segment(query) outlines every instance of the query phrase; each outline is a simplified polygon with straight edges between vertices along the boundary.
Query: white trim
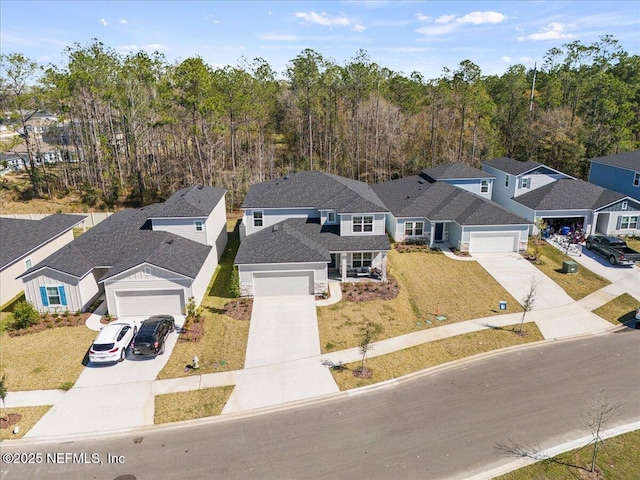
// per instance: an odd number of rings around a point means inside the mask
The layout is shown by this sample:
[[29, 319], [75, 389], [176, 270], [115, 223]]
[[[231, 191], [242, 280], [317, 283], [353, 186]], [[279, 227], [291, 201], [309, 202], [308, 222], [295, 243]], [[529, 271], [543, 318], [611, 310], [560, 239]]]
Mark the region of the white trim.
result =
[[205, 222], [202, 220], [197, 219], [199, 220], [194, 220], [193, 224], [194, 226], [194, 231], [198, 233], [204, 232], [204, 226]]
[[[616, 204], [622, 201], [630, 201], [636, 203], [638, 201], [629, 196], [626, 196], [622, 198], [610, 203], [597, 208], [598, 209], [593, 209], [593, 212], [599, 212], [603, 209]], [[614, 213], [612, 212], [602, 212], [605, 213]], [[633, 211], [639, 211], [634, 209]]]
[[640, 171], [634, 171], [634, 175], [632, 183], [633, 187], [640, 187]]
[[[157, 268], [164, 271], [177, 275], [181, 275], [178, 279], [188, 279], [195, 280], [195, 277], [190, 277], [186, 275], [183, 275], [178, 272], [146, 262], [142, 262], [127, 269], [112, 275], [106, 278], [99, 281], [99, 283], [103, 283], [111, 280], [142, 266], [147, 266]], [[117, 281], [125, 281], [127, 280], [121, 279]]]
[[[49, 294], [47, 290], [46, 289], [51, 288], [56, 288], [58, 291], [58, 296], [61, 300], [62, 299], [62, 295], [60, 295], [60, 287], [64, 288], [66, 286], [58, 284], [58, 285], [45, 284], [45, 285], [40, 286], [45, 288], [45, 291], [47, 296], [47, 301], [48, 305], [42, 307], [60, 307], [67, 306], [69, 305], [64, 305], [60, 303], [54, 304], [50, 302], [49, 298]], [[66, 296], [66, 291], [65, 294]]]
[[[251, 212], [252, 228], [263, 228], [265, 227], [264, 210], [252, 210]], [[256, 213], [260, 213], [260, 220], [262, 224], [263, 225], [256, 225], [256, 219], [255, 215]]]
[[24, 263], [25, 271], [31, 268], [32, 268], [33, 264], [32, 265], [32, 260], [29, 256], [28, 258], [24, 259]]

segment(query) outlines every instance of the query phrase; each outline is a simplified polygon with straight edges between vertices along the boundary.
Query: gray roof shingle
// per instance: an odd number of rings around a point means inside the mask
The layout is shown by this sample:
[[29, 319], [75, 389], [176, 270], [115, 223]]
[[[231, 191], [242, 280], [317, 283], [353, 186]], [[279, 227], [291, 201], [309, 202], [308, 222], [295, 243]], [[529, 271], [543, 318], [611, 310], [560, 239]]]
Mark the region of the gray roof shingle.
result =
[[597, 209], [624, 199], [626, 195], [577, 179], [561, 179], [514, 198], [515, 201], [532, 209], [540, 210]]
[[531, 161], [524, 161], [524, 162], [505, 157], [489, 160], [482, 162], [483, 164], [505, 172], [512, 175], [519, 175], [525, 173], [543, 165], [542, 163]]
[[176, 192], [162, 204], [157, 204], [158, 206], [153, 218], [184, 217], [207, 217], [225, 194], [226, 190], [219, 188], [199, 185], [181, 189]]
[[495, 177], [481, 170], [462, 163], [450, 163], [444, 164], [422, 170], [422, 174], [427, 176], [434, 180], [470, 179], [487, 178], [495, 178]]
[[510, 212], [494, 202], [442, 181], [430, 182], [421, 176], [417, 175], [377, 184], [372, 187], [378, 194], [395, 217], [424, 217], [431, 221], [454, 221], [460, 225], [486, 225], [529, 224], [532, 223]]
[[305, 207], [319, 209], [333, 209], [340, 213], [365, 213], [386, 212], [387, 210], [383, 203], [369, 186], [365, 183], [318, 171], [304, 171], [253, 185], [247, 193], [241, 208], [288, 208]]
[[340, 236], [339, 226], [321, 226], [318, 220], [294, 219], [288, 219], [275, 225], [263, 229], [243, 239], [236, 256], [235, 264], [285, 263], [330, 262], [330, 252], [361, 251], [385, 251], [390, 250], [389, 238], [385, 235]]
[[640, 171], [640, 150], [636, 150], [634, 151], [621, 153], [613, 155], [605, 156], [592, 159], [589, 161], [604, 164], [635, 171]]
[[28, 254], [40, 246], [72, 228], [87, 217], [83, 215], [54, 214], [38, 220], [28, 220], [0, 217], [0, 268], [4, 268], [18, 259]]

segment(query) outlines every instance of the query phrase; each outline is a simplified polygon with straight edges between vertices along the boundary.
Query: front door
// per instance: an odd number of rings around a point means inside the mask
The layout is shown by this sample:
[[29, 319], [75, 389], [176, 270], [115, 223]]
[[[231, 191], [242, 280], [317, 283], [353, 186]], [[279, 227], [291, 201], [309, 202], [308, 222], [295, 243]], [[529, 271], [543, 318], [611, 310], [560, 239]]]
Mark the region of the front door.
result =
[[336, 255], [335, 253], [331, 253], [330, 256], [331, 260], [328, 267], [329, 268], [333, 269], [336, 268]]
[[442, 223], [436, 223], [435, 228], [435, 242], [438, 243], [442, 243], [443, 241], [444, 224]]

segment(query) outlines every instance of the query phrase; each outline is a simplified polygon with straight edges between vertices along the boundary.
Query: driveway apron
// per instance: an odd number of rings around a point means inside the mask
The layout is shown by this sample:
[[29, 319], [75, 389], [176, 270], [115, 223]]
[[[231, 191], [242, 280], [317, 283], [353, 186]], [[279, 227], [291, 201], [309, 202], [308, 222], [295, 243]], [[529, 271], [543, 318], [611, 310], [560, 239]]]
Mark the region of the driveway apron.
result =
[[256, 297], [254, 301], [244, 370], [239, 373], [236, 385], [222, 413], [224, 414], [255, 409], [314, 397], [339, 391], [328, 368], [319, 361], [320, 347], [315, 302], [313, 296], [290, 296], [286, 297]]

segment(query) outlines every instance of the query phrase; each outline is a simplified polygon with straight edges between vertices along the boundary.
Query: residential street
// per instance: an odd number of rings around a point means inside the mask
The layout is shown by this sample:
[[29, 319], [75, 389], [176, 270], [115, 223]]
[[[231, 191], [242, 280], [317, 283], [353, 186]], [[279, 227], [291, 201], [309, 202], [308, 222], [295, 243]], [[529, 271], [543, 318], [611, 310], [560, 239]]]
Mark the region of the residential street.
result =
[[[513, 460], [496, 455], [495, 443], [512, 441], [524, 445], [536, 445], [544, 449], [588, 434], [580, 418], [589, 397], [603, 390], [611, 401], [621, 403], [619, 413], [609, 427], [640, 421], [637, 402], [640, 385], [638, 350], [640, 330], [623, 328], [615, 332], [526, 347], [436, 369], [426, 374], [385, 387], [345, 394], [332, 399], [294, 408], [277, 409], [269, 413], [243, 417], [231, 415], [185, 425], [138, 429], [126, 435], [108, 439], [2, 447], [4, 452], [45, 452], [98, 453], [104, 465], [42, 463], [38, 465], [2, 465], [2, 480], [37, 478], [97, 479], [130, 478], [356, 478], [399, 478], [463, 479], [486, 471]], [[124, 456], [124, 464], [107, 464], [107, 454]]]

